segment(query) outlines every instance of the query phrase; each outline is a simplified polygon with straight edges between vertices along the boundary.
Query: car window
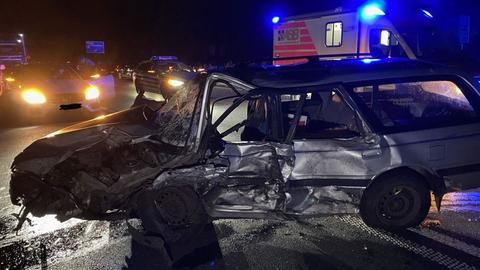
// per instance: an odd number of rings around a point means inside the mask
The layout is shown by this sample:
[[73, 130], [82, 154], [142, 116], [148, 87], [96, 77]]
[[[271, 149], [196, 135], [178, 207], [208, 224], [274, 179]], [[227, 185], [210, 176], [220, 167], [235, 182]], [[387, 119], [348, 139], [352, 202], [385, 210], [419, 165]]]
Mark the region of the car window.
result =
[[[360, 136], [361, 132], [357, 125], [355, 113], [335, 89], [330, 91], [314, 91], [306, 93], [306, 98], [302, 108], [298, 124], [293, 139], [317, 139], [340, 138], [348, 138]], [[295, 115], [300, 98], [300, 95], [283, 94], [281, 98], [282, 115], [284, 134], [288, 134], [288, 131], [294, 123]]]
[[409, 128], [425, 127], [460, 124], [476, 118], [477, 114], [459, 86], [451, 81], [420, 81], [416, 82], [412, 82], [372, 85], [353, 88], [353, 91], [378, 119], [383, 126], [388, 128], [392, 127]]

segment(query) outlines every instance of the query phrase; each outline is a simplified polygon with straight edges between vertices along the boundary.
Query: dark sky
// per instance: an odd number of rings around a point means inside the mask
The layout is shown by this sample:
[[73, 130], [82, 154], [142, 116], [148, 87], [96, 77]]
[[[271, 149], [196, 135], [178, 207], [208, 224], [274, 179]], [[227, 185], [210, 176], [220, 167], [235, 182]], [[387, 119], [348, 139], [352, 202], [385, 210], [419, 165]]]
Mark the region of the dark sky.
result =
[[[293, 0], [289, 1], [269, 0], [228, 0], [188, 1], [134, 0], [130, 1], [114, 0], [80, 0], [76, 1], [60, 0], [0, 0], [0, 33], [24, 32], [31, 56], [37, 59], [53, 58], [60, 59], [70, 58], [83, 53], [85, 40], [104, 40], [106, 44], [106, 58], [120, 62], [137, 61], [152, 54], [167, 55], [177, 55], [189, 61], [223, 61], [234, 57], [234, 60], [270, 56], [271, 52], [272, 25], [270, 21], [274, 13], [284, 16], [326, 10], [341, 6], [352, 7], [365, 2], [353, 0], [328, 1], [320, 0]], [[479, 13], [471, 8], [477, 1], [447, 0], [390, 0], [387, 7], [397, 11], [407, 7], [423, 5], [438, 10], [451, 12], [452, 8], [460, 12], [463, 7], [467, 12]], [[397, 14], [400, 21], [409, 17]]]

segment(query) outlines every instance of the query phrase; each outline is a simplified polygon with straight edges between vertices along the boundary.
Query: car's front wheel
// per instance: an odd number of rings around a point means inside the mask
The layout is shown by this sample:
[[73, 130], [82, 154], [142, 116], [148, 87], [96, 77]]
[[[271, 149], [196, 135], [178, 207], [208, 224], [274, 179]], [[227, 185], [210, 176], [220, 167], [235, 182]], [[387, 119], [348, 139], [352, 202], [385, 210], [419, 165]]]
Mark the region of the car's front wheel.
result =
[[400, 173], [388, 176], [372, 184], [365, 192], [362, 198], [360, 209], [360, 213], [365, 223], [370, 226], [391, 230], [395, 230], [404, 229], [417, 226], [424, 220], [429, 211], [431, 203], [430, 190], [422, 177], [413, 173]]
[[167, 242], [172, 243], [187, 241], [191, 240], [208, 222], [208, 217], [199, 198], [197, 193], [189, 186], [168, 186], [158, 190], [154, 190], [144, 193], [139, 200], [137, 213], [142, 221], [145, 230], [162, 235]]

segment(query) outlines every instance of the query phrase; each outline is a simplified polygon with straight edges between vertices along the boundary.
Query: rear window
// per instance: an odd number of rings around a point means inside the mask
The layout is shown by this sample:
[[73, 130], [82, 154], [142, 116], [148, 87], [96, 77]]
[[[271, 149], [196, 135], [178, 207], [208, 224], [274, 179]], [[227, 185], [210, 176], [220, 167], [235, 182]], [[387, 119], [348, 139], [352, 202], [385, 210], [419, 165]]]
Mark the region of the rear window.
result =
[[469, 100], [466, 97], [462, 89], [454, 82], [445, 80], [431, 81], [426, 81], [408, 82], [384, 84], [376, 84], [354, 87], [353, 91], [361, 101], [377, 119], [383, 127], [393, 131], [397, 129], [407, 130], [425, 127], [435, 127], [462, 124], [478, 119], [477, 114]]

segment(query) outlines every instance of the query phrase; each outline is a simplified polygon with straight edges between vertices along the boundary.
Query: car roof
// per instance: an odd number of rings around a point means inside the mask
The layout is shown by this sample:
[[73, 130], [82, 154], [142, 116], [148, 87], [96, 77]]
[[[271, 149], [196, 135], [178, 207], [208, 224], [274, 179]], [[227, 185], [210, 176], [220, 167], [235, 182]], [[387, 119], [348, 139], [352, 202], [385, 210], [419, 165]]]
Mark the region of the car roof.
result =
[[398, 58], [376, 59], [365, 59], [355, 59], [312, 61], [302, 64], [283, 66], [274, 66], [248, 65], [240, 66], [221, 72], [224, 74], [238, 79], [257, 88], [284, 88], [299, 87], [340, 83], [356, 83], [373, 80], [389, 79], [422, 76], [447, 75], [459, 75], [464, 73], [443, 65], [424, 61]]

